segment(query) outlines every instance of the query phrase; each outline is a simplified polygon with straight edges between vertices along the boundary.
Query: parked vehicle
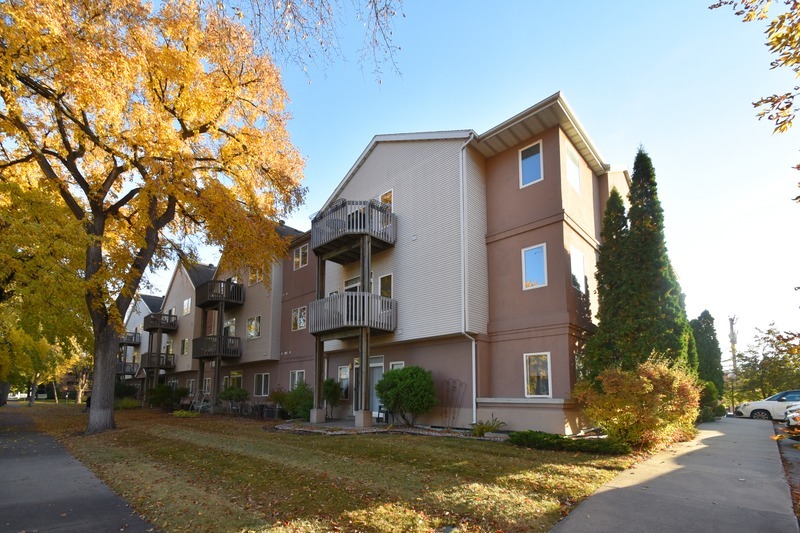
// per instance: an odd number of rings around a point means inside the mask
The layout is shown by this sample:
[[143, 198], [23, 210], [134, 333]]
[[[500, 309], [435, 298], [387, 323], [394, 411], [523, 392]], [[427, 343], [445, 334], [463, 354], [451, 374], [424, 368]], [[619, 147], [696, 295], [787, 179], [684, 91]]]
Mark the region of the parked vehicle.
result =
[[10, 401], [14, 400], [18, 401], [27, 399], [27, 394], [22, 392], [10, 392], [8, 395], [8, 400]]
[[784, 420], [787, 406], [796, 403], [800, 403], [800, 390], [790, 390], [780, 392], [763, 400], [752, 402], [747, 402], [735, 407], [735, 415], [738, 417], [748, 417], [752, 419], [769, 420]]
[[788, 405], [785, 412], [786, 423], [787, 427], [796, 427], [800, 426], [800, 403], [793, 403], [795, 404]]

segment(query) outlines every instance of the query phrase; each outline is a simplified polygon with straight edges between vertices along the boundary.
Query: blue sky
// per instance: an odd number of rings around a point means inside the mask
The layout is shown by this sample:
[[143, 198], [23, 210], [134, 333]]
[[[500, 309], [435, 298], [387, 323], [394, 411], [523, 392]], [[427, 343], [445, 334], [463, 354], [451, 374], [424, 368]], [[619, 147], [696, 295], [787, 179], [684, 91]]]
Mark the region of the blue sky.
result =
[[799, 193], [800, 173], [791, 168], [800, 161], [798, 129], [773, 136], [771, 123], [757, 120], [751, 101], [793, 87], [791, 72], [769, 70], [771, 55], [764, 44], [763, 25], [743, 24], [729, 9], [707, 10], [708, 2], [575, 1], [571, 2], [407, 0], [395, 24], [396, 62], [402, 75], [396, 75], [387, 64], [379, 84], [368, 65], [359, 65], [355, 49], [364, 35], [356, 22], [340, 30], [346, 58], [304, 73], [294, 65], [283, 64], [284, 81], [290, 97], [292, 139], [306, 158], [305, 185], [309, 190], [305, 207], [286, 222], [299, 229], [310, 228], [309, 216], [320, 208], [375, 134], [464, 129], [481, 133], [556, 92], [561, 90], [606, 162], [631, 168], [638, 145], [644, 145], [655, 166], [670, 256], [686, 296], [689, 319], [708, 309], [715, 318], [725, 360], [729, 355], [728, 316], [738, 316], [739, 350], [747, 347], [757, 329], [775, 322], [778, 328], [800, 330], [800, 280], [797, 235], [800, 207], [790, 200]]

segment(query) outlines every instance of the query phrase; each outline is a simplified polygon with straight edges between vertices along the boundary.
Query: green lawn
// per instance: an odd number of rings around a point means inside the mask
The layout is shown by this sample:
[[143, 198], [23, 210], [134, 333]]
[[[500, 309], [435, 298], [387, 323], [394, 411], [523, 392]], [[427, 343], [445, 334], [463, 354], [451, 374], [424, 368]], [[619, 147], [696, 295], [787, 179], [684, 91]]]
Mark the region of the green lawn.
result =
[[216, 416], [180, 419], [154, 410], [116, 412], [118, 430], [94, 436], [83, 436], [87, 417], [76, 404], [38, 404], [30, 410], [39, 428], [55, 435], [76, 456], [133, 505], [140, 514], [164, 531], [203, 531], [226, 532], [275, 530], [296, 531], [429, 531], [451, 525], [461, 531], [547, 531], [576, 504], [633, 462], [633, 458], [521, 449], [506, 443], [468, 439], [396, 434], [308, 435], [274, 430], [266, 423]]

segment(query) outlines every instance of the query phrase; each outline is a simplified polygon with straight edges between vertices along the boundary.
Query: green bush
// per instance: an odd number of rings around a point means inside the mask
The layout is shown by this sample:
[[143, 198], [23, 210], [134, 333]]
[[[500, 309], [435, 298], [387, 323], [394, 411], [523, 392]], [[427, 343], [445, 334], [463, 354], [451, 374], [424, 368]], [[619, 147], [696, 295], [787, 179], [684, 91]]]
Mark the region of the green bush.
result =
[[506, 423], [499, 420], [492, 415], [492, 418], [486, 421], [482, 421], [480, 420], [472, 424], [472, 436], [483, 437], [488, 432], [497, 432], [502, 427], [506, 425]]
[[199, 416], [201, 414], [197, 411], [177, 410], [172, 412], [172, 416], [179, 418], [194, 418]]
[[333, 378], [327, 378], [323, 384], [323, 398], [330, 410], [331, 418], [333, 415], [333, 410], [339, 403], [342, 397], [342, 389], [340, 384]]
[[189, 394], [188, 388], [179, 388], [174, 390], [168, 385], [158, 385], [153, 389], [147, 390], [147, 401], [151, 407], [158, 407], [168, 411], [173, 410], [179, 403], [181, 399]]
[[310, 420], [310, 412], [313, 407], [314, 402], [313, 397], [313, 391], [306, 383], [301, 381], [297, 385], [294, 389], [283, 394], [283, 399], [279, 405], [285, 409], [291, 418], [301, 418], [306, 420]]
[[135, 398], [127, 397], [123, 397], [116, 400], [115, 403], [115, 410], [126, 410], [137, 409], [141, 407], [141, 402]]
[[698, 416], [700, 395], [694, 378], [681, 368], [671, 368], [663, 363], [647, 361], [631, 372], [617, 369], [607, 369], [598, 376], [599, 390], [592, 383], [585, 381], [577, 383], [572, 395], [583, 405], [585, 415], [606, 432], [610, 439], [639, 449], [650, 450], [666, 444], [687, 440], [697, 434], [694, 423]]
[[529, 430], [513, 432], [509, 434], [509, 442], [518, 446], [542, 450], [571, 451], [610, 455], [624, 455], [630, 453], [631, 449], [628, 445], [607, 439], [589, 439], [583, 438], [573, 439], [565, 436], [539, 431]]
[[698, 416], [697, 423], [710, 422], [715, 421], [717, 417], [716, 416], [713, 408], [706, 405], [700, 407]]
[[713, 409], [714, 410], [714, 414], [718, 417], [723, 417], [727, 416], [727, 407], [721, 404], [717, 404]]
[[137, 395], [139, 390], [136, 386], [122, 383], [116, 381], [114, 394], [115, 398], [135, 398]]
[[385, 408], [401, 418], [407, 426], [411, 426], [415, 424], [417, 416], [429, 412], [436, 404], [436, 393], [431, 371], [425, 370], [415, 365], [403, 368], [390, 370], [385, 373], [382, 378], [375, 386], [376, 393]]
[[249, 395], [246, 389], [239, 387], [226, 387], [223, 391], [219, 393], [218, 398], [223, 401], [228, 401], [241, 402], [248, 401]]

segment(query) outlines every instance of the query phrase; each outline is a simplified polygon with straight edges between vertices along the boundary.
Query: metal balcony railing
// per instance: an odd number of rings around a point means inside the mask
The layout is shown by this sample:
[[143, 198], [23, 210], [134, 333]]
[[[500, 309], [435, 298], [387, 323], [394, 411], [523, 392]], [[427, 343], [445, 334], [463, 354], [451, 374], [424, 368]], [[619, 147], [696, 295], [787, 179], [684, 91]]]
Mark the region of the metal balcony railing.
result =
[[137, 332], [127, 332], [120, 336], [119, 345], [131, 345], [135, 346], [141, 344], [141, 334]]
[[141, 367], [148, 368], [157, 368], [155, 367], [166, 369], [174, 368], [175, 364], [175, 353], [161, 353], [147, 352], [142, 354]]
[[196, 306], [203, 308], [209, 307], [221, 302], [228, 304], [241, 305], [244, 301], [244, 287], [242, 284], [224, 280], [212, 280], [199, 286], [196, 291]]
[[137, 373], [139, 365], [131, 362], [117, 361], [116, 366], [116, 374], [125, 375], [133, 375]]
[[177, 329], [178, 325], [178, 319], [177, 315], [161, 313], [153, 313], [146, 316], [143, 322], [143, 328], [147, 331], [151, 331], [159, 329], [167, 331], [173, 331]]
[[364, 201], [349, 201], [342, 199], [334, 203], [326, 210], [316, 215], [312, 221], [312, 231], [311, 242], [312, 248], [318, 255], [328, 249], [333, 242], [352, 236], [357, 236], [368, 234], [378, 241], [378, 248], [383, 249], [395, 243], [397, 232], [397, 220], [396, 215], [392, 213], [390, 206], [374, 200]]
[[394, 331], [397, 325], [397, 300], [370, 293], [362, 292], [345, 292], [345, 293], [333, 295], [321, 300], [311, 301], [309, 308], [309, 331], [313, 334], [324, 333], [343, 329], [359, 327], [368, 327], [375, 330], [387, 332]]
[[242, 356], [241, 343], [241, 338], [237, 337], [221, 336], [206, 336], [193, 339], [192, 350], [192, 357], [198, 359], [217, 357], [228, 358], [238, 358]]

